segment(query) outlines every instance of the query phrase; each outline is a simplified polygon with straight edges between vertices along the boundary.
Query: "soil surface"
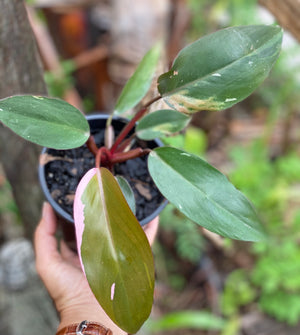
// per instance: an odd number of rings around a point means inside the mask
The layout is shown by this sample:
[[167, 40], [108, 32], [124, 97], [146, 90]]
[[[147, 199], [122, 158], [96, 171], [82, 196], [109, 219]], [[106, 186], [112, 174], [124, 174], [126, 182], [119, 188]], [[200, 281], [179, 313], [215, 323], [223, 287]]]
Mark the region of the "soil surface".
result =
[[[73, 202], [77, 185], [86, 172], [95, 166], [95, 158], [86, 145], [82, 147], [70, 150], [60, 150], [48, 149], [47, 153], [45, 169], [46, 181], [50, 192], [54, 200], [69, 214], [73, 215]], [[157, 209], [164, 199], [152, 180], [147, 168], [147, 156], [136, 158], [114, 166], [114, 174], [123, 176], [128, 181], [132, 188], [135, 195], [136, 203], [136, 216], [139, 221], [150, 215]], [[94, 136], [98, 146], [102, 145], [103, 141], [103, 131]], [[139, 145], [145, 146], [144, 142]]]

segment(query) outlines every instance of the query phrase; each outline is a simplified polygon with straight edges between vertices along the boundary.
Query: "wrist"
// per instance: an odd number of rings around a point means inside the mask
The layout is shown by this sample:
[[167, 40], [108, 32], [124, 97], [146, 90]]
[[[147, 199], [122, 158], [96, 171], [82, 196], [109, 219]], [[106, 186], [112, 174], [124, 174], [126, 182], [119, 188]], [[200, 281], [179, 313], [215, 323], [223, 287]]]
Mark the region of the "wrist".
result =
[[56, 333], [56, 335], [84, 335], [82, 334], [89, 335], [113, 335], [112, 331], [106, 327], [99, 323], [85, 320], [79, 323], [71, 324], [63, 328]]
[[114, 335], [126, 335], [127, 333], [122, 330], [116, 325], [113, 322], [106, 314], [102, 308], [99, 305], [95, 306], [90, 306], [86, 305], [83, 309], [82, 306], [78, 307], [74, 306], [72, 308], [61, 311], [60, 316], [60, 323], [58, 327], [58, 332], [72, 324], [80, 324], [84, 320], [89, 320], [90, 322], [94, 322], [98, 323], [102, 325], [106, 328], [111, 330]]

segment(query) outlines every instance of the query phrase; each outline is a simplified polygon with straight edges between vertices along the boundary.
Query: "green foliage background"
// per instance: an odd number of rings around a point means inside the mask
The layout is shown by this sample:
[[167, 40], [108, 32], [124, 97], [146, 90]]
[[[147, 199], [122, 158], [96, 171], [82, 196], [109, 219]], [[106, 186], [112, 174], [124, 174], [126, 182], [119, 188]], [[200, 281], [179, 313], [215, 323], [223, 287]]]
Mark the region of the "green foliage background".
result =
[[[253, 202], [261, 216], [269, 236], [267, 242], [251, 244], [250, 255], [255, 261], [251, 269], [236, 269], [227, 278], [220, 303], [223, 315], [227, 317], [227, 325], [219, 334], [238, 334], [240, 315], [248, 308], [257, 308], [280, 321], [293, 325], [297, 324], [300, 319], [300, 192], [300, 155], [296, 143], [289, 143], [283, 154], [274, 156], [270, 145], [272, 136], [277, 132], [276, 124], [285, 122], [292, 117], [299, 118], [300, 58], [300, 46], [289, 36], [285, 36], [283, 50], [270, 76], [260, 88], [247, 101], [247, 107], [249, 111], [263, 110], [267, 116], [261, 137], [245, 146], [235, 145], [229, 152], [232, 168], [229, 174], [230, 181]], [[256, 0], [208, 0], [204, 1], [188, 0], [192, 15], [192, 23], [185, 40], [189, 42], [200, 36], [227, 26], [276, 22], [260, 10]], [[184, 219], [177, 216], [176, 210], [168, 207], [162, 217], [162, 229], [174, 230], [178, 242], [178, 236], [182, 233], [183, 249], [177, 245], [177, 251], [181, 256], [193, 261], [189, 255], [201, 255], [205, 250], [205, 241], [194, 244], [195, 232], [190, 232]], [[166, 143], [189, 151], [186, 146], [199, 146], [193, 153], [205, 156], [207, 141], [203, 132], [201, 138], [189, 140], [191, 133], [201, 134], [200, 130], [188, 129], [185, 135], [165, 139]], [[181, 232], [179, 220], [187, 227], [185, 234]], [[228, 240], [228, 248], [234, 250], [234, 243]]]

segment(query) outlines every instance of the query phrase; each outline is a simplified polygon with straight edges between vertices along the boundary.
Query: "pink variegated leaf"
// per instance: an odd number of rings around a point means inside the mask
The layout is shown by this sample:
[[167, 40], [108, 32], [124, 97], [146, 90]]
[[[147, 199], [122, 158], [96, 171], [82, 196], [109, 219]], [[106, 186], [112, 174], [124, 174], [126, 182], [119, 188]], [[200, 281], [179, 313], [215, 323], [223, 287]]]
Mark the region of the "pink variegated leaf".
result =
[[119, 327], [129, 333], [136, 333], [150, 314], [153, 301], [154, 279], [154, 268], [152, 252], [145, 233], [129, 207], [117, 181], [111, 173], [105, 168], [89, 170], [79, 184], [74, 203], [74, 215], [77, 237], [78, 249], [86, 276], [92, 291], [106, 313]]

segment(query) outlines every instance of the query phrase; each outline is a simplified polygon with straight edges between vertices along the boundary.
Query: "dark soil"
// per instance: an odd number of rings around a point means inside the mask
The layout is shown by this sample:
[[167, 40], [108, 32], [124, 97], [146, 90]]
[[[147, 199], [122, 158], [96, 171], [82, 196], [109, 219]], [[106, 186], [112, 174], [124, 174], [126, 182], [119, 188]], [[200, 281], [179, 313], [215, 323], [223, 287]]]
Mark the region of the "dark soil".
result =
[[[89, 150], [86, 145], [82, 147], [70, 150], [61, 150], [47, 149], [47, 159], [48, 163], [45, 166], [46, 183], [53, 198], [67, 213], [73, 215], [73, 202], [76, 189], [79, 182], [86, 172], [95, 166], [95, 157]], [[164, 199], [156, 187], [151, 178], [147, 168], [147, 157], [139, 157], [114, 166], [114, 174], [123, 176], [129, 183], [134, 191], [136, 202], [136, 216], [139, 221], [150, 215], [157, 209]], [[103, 131], [95, 135], [95, 140], [98, 146], [102, 145], [103, 139]], [[144, 146], [145, 142], [140, 144]]]

